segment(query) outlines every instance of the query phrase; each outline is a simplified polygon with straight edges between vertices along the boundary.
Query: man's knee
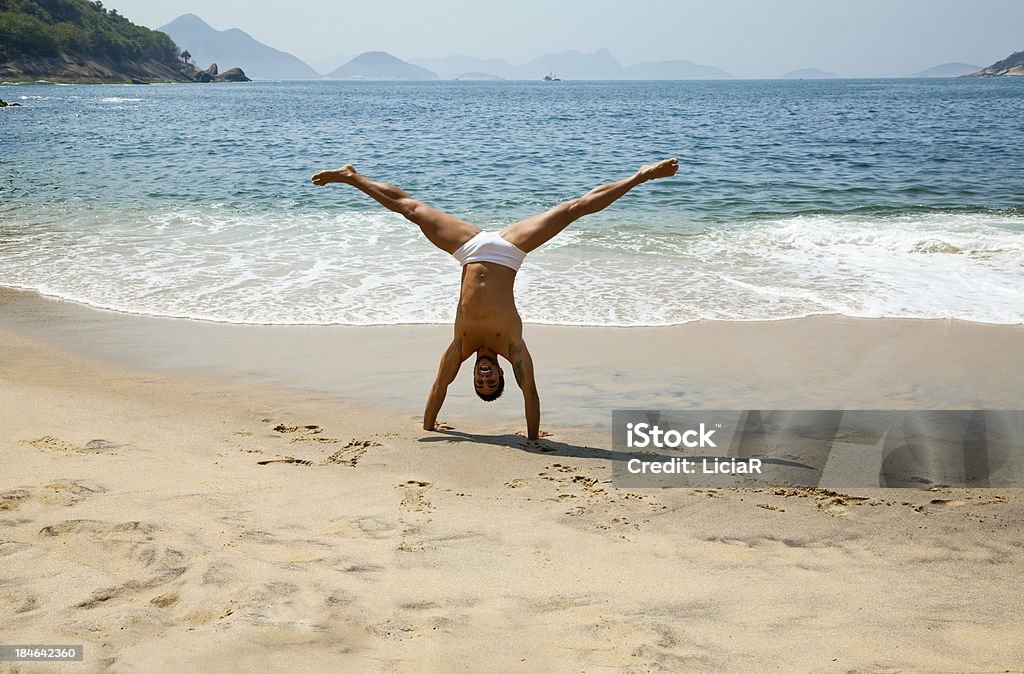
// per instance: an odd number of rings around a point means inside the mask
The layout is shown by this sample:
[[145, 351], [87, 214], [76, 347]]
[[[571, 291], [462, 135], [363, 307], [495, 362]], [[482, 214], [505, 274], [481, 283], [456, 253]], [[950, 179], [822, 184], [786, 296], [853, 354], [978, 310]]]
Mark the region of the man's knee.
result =
[[586, 205], [585, 201], [581, 198], [576, 198], [560, 205], [559, 210], [561, 211], [560, 215], [571, 222], [587, 214]]
[[405, 197], [397, 200], [397, 211], [406, 218], [410, 220], [414, 219], [416, 212], [422, 204], [411, 197]]

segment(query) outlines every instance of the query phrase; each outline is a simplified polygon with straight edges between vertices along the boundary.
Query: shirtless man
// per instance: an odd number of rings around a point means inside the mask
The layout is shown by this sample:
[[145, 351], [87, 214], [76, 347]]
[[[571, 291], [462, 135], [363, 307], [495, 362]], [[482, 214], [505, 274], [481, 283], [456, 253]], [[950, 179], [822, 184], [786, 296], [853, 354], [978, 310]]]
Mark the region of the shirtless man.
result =
[[540, 402], [535, 383], [533, 362], [522, 335], [522, 322], [515, 305], [513, 289], [516, 274], [526, 255], [549, 240], [578, 218], [604, 209], [634, 187], [649, 180], [671, 176], [677, 172], [678, 160], [673, 158], [642, 167], [631, 177], [595, 188], [583, 196], [558, 205], [546, 212], [509, 225], [499, 232], [484, 232], [479, 227], [417, 201], [396, 186], [372, 180], [360, 174], [350, 165], [317, 173], [311, 178], [314, 184], [344, 183], [357, 188], [387, 208], [416, 224], [431, 243], [457, 259], [462, 265], [461, 288], [452, 341], [445, 351], [426, 405], [423, 423], [424, 430], [448, 430], [436, 421], [449, 387], [464, 361], [476, 353], [473, 382], [477, 395], [487, 402], [497, 399], [504, 390], [503, 371], [498, 362], [499, 355], [509, 361], [524, 397], [528, 440], [540, 438]]

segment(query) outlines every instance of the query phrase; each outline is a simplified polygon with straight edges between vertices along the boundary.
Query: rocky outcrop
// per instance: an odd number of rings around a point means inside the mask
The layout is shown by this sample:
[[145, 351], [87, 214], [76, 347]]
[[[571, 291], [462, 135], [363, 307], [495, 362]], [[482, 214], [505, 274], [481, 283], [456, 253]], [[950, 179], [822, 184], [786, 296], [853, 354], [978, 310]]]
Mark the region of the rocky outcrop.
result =
[[216, 76], [214, 81], [221, 82], [246, 82], [251, 81], [240, 68], [232, 68]]
[[252, 80], [247, 77], [242, 69], [235, 67], [220, 73], [217, 64], [215, 63], [205, 70], [196, 69], [192, 77], [192, 81], [201, 83], [218, 82], [248, 82]]
[[1006, 58], [978, 71], [963, 76], [967, 77], [985, 77], [1008, 76], [1024, 76], [1024, 50], [1013, 54]]

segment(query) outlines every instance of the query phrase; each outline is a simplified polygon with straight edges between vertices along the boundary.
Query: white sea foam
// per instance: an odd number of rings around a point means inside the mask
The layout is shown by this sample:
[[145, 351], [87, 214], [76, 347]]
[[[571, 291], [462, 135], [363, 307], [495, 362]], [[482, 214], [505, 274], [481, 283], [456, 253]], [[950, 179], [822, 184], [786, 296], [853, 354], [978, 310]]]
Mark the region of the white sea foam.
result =
[[109, 103], [141, 102], [143, 99], [139, 98], [119, 97], [105, 97], [100, 99], [99, 98], [100, 102]]
[[[676, 228], [586, 228], [584, 220], [529, 257], [517, 280], [517, 298], [524, 320], [538, 323], [629, 326], [674, 324], [701, 319], [774, 320], [822, 313], [864, 317], [950, 318], [992, 323], [1024, 324], [1024, 218], [1010, 214], [932, 214], [896, 217], [823, 215], [710, 227], [684, 235]], [[453, 319], [459, 276], [456, 262], [430, 245], [408, 221], [387, 212], [273, 212], [255, 209], [240, 211], [224, 205], [174, 210], [126, 210], [25, 207], [4, 214], [0, 224], [0, 283], [117, 311], [242, 323], [377, 324], [448, 322]]]

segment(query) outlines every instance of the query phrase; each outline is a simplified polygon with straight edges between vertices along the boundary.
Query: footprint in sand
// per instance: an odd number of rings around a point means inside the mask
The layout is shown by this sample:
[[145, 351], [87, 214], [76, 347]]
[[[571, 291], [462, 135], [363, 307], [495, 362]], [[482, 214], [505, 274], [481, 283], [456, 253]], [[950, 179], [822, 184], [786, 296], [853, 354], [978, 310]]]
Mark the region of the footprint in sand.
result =
[[953, 499], [932, 499], [929, 504], [930, 505], [953, 508], [965, 506], [967, 503], [961, 500]]
[[31, 497], [31, 491], [24, 488], [18, 488], [0, 493], [0, 511], [13, 511], [19, 509], [24, 501]]
[[309, 443], [336, 444], [340, 442], [339, 438], [325, 437], [321, 435], [324, 429], [318, 425], [312, 424], [299, 426], [280, 423], [271, 430], [283, 435], [291, 435], [290, 443]]
[[843, 494], [833, 493], [829, 493], [818, 497], [816, 505], [817, 510], [827, 515], [838, 518], [846, 518], [850, 511], [850, 507], [865, 504], [872, 500], [866, 497], [855, 497]]
[[76, 480], [65, 480], [52, 482], [42, 486], [35, 496], [48, 505], [59, 506], [71, 506], [89, 497], [108, 491], [103, 487], [86, 481]]
[[180, 596], [175, 592], [169, 592], [157, 596], [150, 600], [150, 604], [151, 604], [160, 608], [171, 608], [180, 602]]
[[257, 465], [266, 465], [278, 463], [306, 466], [313, 466], [314, 464], [312, 461], [289, 456], [281, 458], [258, 461]]
[[286, 434], [296, 433], [301, 431], [306, 434], [318, 434], [322, 432], [322, 428], [317, 425], [294, 426], [281, 423], [274, 427], [273, 430], [279, 433]]
[[[407, 525], [402, 532], [400, 541], [396, 549], [401, 552], [416, 552], [421, 551], [425, 548], [419, 538], [419, 534], [423, 524], [431, 521], [429, 515], [433, 510], [433, 506], [426, 496], [427, 491], [432, 485], [428, 482], [417, 480], [409, 480], [404, 483], [400, 484], [395, 487], [403, 492], [399, 507], [412, 517], [406, 523]], [[408, 536], [412, 536], [411, 540]]]
[[401, 484], [396, 487], [404, 492], [400, 504], [403, 509], [410, 512], [430, 512], [433, 508], [431, 503], [426, 497], [426, 493], [428, 488], [432, 485], [428, 482], [416, 480], [409, 480], [405, 483]]
[[24, 487], [0, 493], [0, 511], [13, 511], [33, 502], [37, 502], [52, 506], [69, 506], [91, 496], [107, 491], [104, 487], [83, 480], [64, 480], [52, 482], [35, 488]]
[[576, 526], [605, 531], [625, 540], [629, 540], [625, 535], [637, 530], [651, 521], [644, 516], [650, 511], [665, 510], [667, 506], [642, 494], [618, 490], [609, 493], [607, 486], [612, 481], [583, 473], [582, 467], [559, 463], [549, 463], [537, 477], [554, 484], [554, 498], [571, 507], [563, 513], [572, 519]]
[[710, 647], [695, 644], [682, 628], [689, 616], [707, 614], [708, 609], [705, 605], [695, 603], [691, 606], [663, 605], [658, 607], [659, 613], [651, 616], [605, 617], [584, 627], [583, 637], [575, 647], [578, 654], [580, 672], [608, 668], [606, 662], [628, 663], [627, 671], [693, 671], [695, 662], [704, 663], [709, 669], [728, 669]]
[[84, 446], [80, 446], [50, 435], [46, 435], [40, 438], [23, 440], [21, 444], [27, 444], [39, 450], [52, 452], [86, 454], [97, 454], [116, 455], [116, 449], [126, 446], [103, 439], [93, 439], [86, 442]]
[[16, 615], [29, 612], [38, 608], [40, 604], [37, 596], [28, 590], [20, 587], [0, 587], [0, 604], [3, 608], [0, 611], [0, 616], [11, 615]]
[[359, 460], [366, 452], [369, 448], [381, 446], [381, 443], [370, 440], [364, 440], [354, 439], [341, 449], [328, 457], [325, 462], [327, 464], [334, 464], [355, 466]]
[[87, 450], [95, 452], [108, 452], [124, 446], [104, 439], [92, 439], [87, 441], [84, 447]]
[[157, 543], [158, 538], [162, 532], [158, 526], [137, 521], [114, 523], [96, 520], [79, 519], [62, 521], [42, 528], [38, 534], [40, 546], [53, 548], [65, 560], [92, 568], [111, 579], [123, 579], [127, 571], [136, 577], [97, 587], [88, 596], [79, 598], [74, 604], [75, 608], [89, 610], [108, 605], [132, 602], [137, 595], [160, 589], [176, 581], [189, 569], [189, 561], [185, 552]]
[[[800, 498], [813, 499], [816, 510], [826, 515], [837, 518], [846, 518], [850, 512], [850, 507], [864, 505], [879, 505], [883, 502], [868, 497], [854, 496], [827, 489], [815, 487], [779, 487], [767, 489], [756, 488], [748, 490], [752, 493], [761, 493], [784, 498]], [[758, 505], [760, 507], [771, 510], [785, 511], [774, 506]]]
[[[382, 446], [376, 441], [354, 439], [342, 448], [329, 456], [321, 462], [289, 456], [257, 461], [257, 465], [266, 465], [280, 463], [304, 466], [312, 466], [341, 465], [356, 466], [361, 457], [365, 454], [368, 448]], [[315, 440], [325, 442], [335, 443], [339, 441], [332, 438], [320, 438]], [[302, 439], [297, 437], [293, 442]]]
[[959, 508], [970, 505], [983, 505], [981, 504], [970, 504], [962, 500], [950, 498], [949, 499], [941, 498], [932, 499], [926, 504], [918, 505], [912, 509], [916, 512], [921, 513], [926, 515], [930, 513], [953, 508]]

